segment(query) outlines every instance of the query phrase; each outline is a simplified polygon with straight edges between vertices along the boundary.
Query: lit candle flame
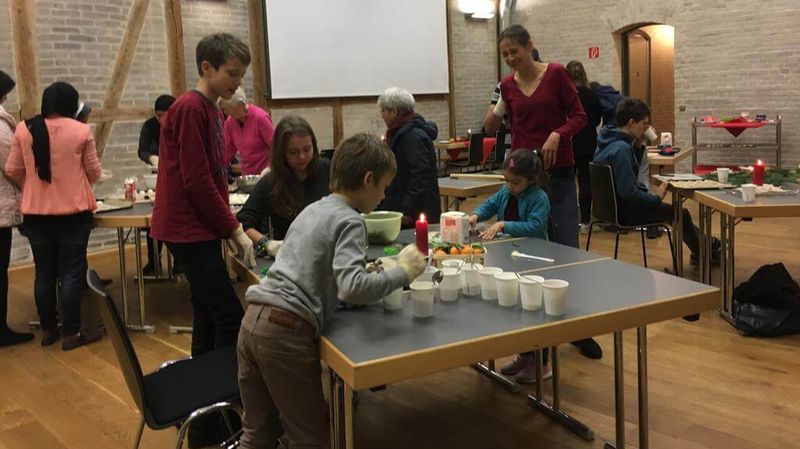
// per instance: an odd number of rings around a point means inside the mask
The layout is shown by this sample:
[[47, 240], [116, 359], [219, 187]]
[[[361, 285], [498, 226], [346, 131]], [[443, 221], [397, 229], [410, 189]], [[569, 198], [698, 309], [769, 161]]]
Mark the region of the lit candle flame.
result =
[[420, 215], [420, 220], [421, 222], [425, 222], [426, 220], [426, 218], [424, 214], [425, 213], [421, 214]]
[[763, 161], [761, 160], [757, 160], [757, 165], [763, 165]]

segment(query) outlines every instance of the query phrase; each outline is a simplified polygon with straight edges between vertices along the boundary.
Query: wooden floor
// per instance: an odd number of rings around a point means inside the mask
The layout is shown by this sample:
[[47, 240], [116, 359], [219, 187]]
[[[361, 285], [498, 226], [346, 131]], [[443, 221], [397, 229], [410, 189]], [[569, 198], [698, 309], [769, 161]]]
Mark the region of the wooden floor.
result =
[[[652, 448], [780, 449], [800, 446], [797, 422], [800, 412], [800, 337], [757, 339], [740, 337], [727, 323], [709, 311], [696, 323], [674, 320], [649, 327], [650, 442]], [[607, 335], [597, 338], [607, 354], [599, 362], [582, 358], [570, 344], [561, 347], [563, 408], [593, 428], [597, 439], [586, 443], [528, 407], [523, 396], [512, 396], [467, 367], [391, 386], [383, 392], [362, 392], [356, 411], [356, 448], [601, 448], [604, 440], [614, 435], [614, 405], [611, 337]], [[0, 449], [130, 448], [139, 418], [108, 340], [70, 352], [62, 352], [59, 345], [42, 349], [36, 342], [0, 350]], [[183, 282], [146, 285], [148, 316], [157, 327], [155, 334], [132, 334], [143, 369], [148, 373], [166, 360], [187, 355], [190, 336], [168, 334], [167, 324], [190, 324], [187, 283]], [[772, 219], [740, 224], [737, 228], [737, 283], [746, 278], [760, 265], [782, 261], [794, 275], [800, 274], [798, 219]], [[35, 317], [31, 269], [20, 268], [11, 271], [10, 322], [18, 330]], [[630, 447], [637, 447], [635, 333], [626, 332], [627, 437]], [[91, 263], [103, 277], [115, 279], [110, 293], [119, 298], [116, 254], [112, 253], [91, 257]], [[146, 431], [142, 448], [174, 448], [175, 430]], [[651, 268], [662, 269], [669, 265], [666, 238], [648, 241]], [[639, 236], [622, 236], [620, 259], [641, 264]], [[593, 237], [593, 251], [613, 255], [613, 234], [602, 232]], [[688, 277], [696, 277], [698, 271], [687, 263]], [[132, 298], [136, 287], [130, 286]]]

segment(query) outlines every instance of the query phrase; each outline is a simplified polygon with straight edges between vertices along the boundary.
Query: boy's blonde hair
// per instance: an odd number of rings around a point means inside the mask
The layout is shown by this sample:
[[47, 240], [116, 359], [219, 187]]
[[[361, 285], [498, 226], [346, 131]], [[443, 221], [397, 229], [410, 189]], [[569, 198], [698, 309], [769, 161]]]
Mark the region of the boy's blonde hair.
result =
[[345, 140], [335, 151], [332, 161], [330, 179], [330, 188], [331, 192], [352, 191], [360, 189], [363, 185], [363, 181], [366, 174], [371, 171], [376, 181], [388, 174], [394, 175], [397, 171], [397, 165], [394, 155], [388, 145], [375, 135], [364, 133], [358, 133]]

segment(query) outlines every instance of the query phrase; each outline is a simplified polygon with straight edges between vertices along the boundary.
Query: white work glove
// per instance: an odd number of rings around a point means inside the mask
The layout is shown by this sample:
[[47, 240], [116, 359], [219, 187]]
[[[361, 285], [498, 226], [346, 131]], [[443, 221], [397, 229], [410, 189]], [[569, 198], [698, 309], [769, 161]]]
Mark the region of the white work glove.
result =
[[256, 265], [254, 251], [252, 242], [243, 229], [242, 225], [240, 223], [239, 225], [228, 240], [229, 244], [247, 268], [254, 268]]
[[271, 240], [267, 243], [266, 250], [268, 255], [274, 258], [276, 257], [277, 253], [281, 247], [283, 242], [282, 240]]
[[159, 156], [155, 155], [151, 155], [148, 159], [153, 168], [158, 169], [159, 161]]
[[397, 258], [397, 265], [405, 271], [410, 282], [411, 282], [425, 272], [426, 264], [424, 256], [418, 249], [415, 244], [409, 244], [400, 252]]

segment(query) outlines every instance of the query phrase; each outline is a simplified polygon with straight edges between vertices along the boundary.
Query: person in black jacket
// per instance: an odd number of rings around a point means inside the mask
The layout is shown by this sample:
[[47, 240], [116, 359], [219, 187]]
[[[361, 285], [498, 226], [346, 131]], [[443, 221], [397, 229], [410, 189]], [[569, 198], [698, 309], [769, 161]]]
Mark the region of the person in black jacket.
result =
[[140, 131], [138, 151], [138, 155], [141, 160], [156, 169], [158, 168], [159, 141], [160, 129], [160, 121], [175, 100], [175, 97], [168, 95], [161, 95], [156, 100], [154, 106], [154, 116], [144, 122]]
[[[270, 170], [258, 182], [236, 218], [242, 223], [245, 232], [252, 241], [259, 256], [275, 256], [291, 223], [305, 207], [329, 194], [330, 161], [321, 157], [313, 130], [306, 120], [300, 117], [290, 115], [282, 119], [276, 126], [270, 158]], [[268, 227], [271, 222], [271, 236]]]
[[[168, 95], [161, 95], [156, 100], [154, 106], [154, 116], [144, 122], [140, 131], [138, 154], [139, 158], [155, 170], [158, 168], [159, 150], [160, 121], [166, 113], [168, 109], [175, 101], [175, 97]], [[147, 245], [148, 262], [143, 268], [143, 274], [148, 275], [153, 275], [155, 271], [155, 267], [153, 263], [154, 256], [159, 258], [161, 253], [162, 243], [158, 243], [157, 253], [148, 229], [146, 241]], [[176, 265], [173, 271], [176, 273], [183, 271]]]
[[590, 89], [586, 73], [581, 62], [573, 60], [567, 64], [566, 69], [577, 88], [580, 101], [587, 116], [587, 125], [573, 137], [573, 148], [578, 181], [579, 194], [580, 226], [582, 233], [588, 233], [591, 220], [591, 203], [592, 199], [591, 184], [589, 174], [589, 164], [592, 160], [597, 146], [597, 128], [600, 124], [602, 113], [600, 103], [595, 93]]
[[387, 190], [385, 200], [379, 205], [378, 210], [389, 210], [403, 212], [402, 227], [411, 227], [421, 212], [425, 214], [429, 222], [438, 224], [441, 212], [435, 152], [433, 142], [439, 133], [435, 122], [427, 121], [414, 111], [415, 101], [411, 93], [398, 87], [392, 87], [385, 90], [378, 100], [381, 116], [387, 127], [385, 138], [395, 156], [398, 168], [396, 176]]

